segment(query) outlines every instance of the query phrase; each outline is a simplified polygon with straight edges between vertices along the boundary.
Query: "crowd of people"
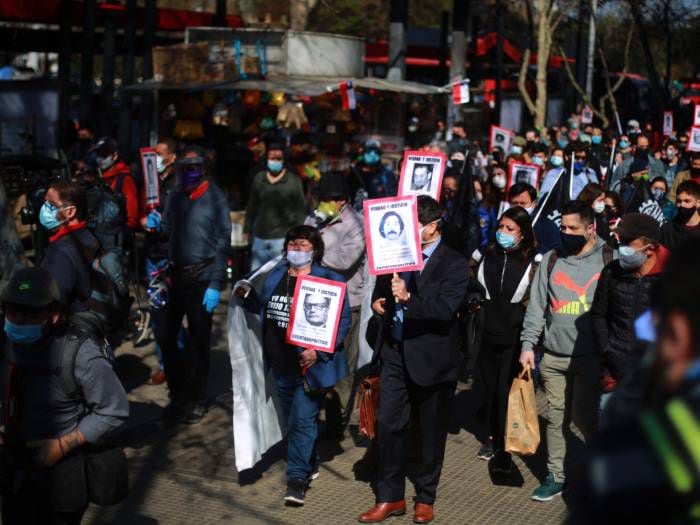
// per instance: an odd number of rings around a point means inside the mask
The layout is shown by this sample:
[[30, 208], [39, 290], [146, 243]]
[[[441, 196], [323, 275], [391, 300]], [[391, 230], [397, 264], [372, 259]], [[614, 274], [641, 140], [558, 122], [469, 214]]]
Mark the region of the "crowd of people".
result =
[[[510, 384], [521, 368], [532, 370], [545, 399], [547, 475], [530, 497], [544, 503], [570, 489], [585, 502], [576, 512], [599, 520], [633, 511], [690, 521], [698, 498], [697, 461], [699, 338], [697, 267], [700, 225], [700, 154], [687, 151], [688, 135], [665, 137], [631, 119], [624, 134], [583, 124], [575, 115], [565, 124], [515, 135], [508, 151], [469, 139], [462, 123], [426, 136], [419, 149], [447, 154], [439, 201], [423, 194], [416, 201], [423, 269], [374, 277], [368, 273], [363, 202], [398, 194], [398, 178], [376, 139], [366, 140], [348, 172], [326, 172], [312, 188], [295, 173], [283, 136], [255, 142], [260, 160], [249, 176], [244, 235], [251, 247], [250, 270], [265, 275], [258, 287], [243, 279], [232, 290], [247, 310], [256, 315], [265, 368], [272, 370], [287, 435], [287, 505], [303, 505], [309, 484], [319, 476], [318, 440], [343, 434], [352, 417], [356, 387], [367, 377], [378, 377], [377, 433], [365, 457], [376, 479], [376, 504], [358, 518], [372, 524], [406, 512], [405, 490], [409, 450], [416, 450], [414, 522], [432, 522], [456, 385], [460, 379], [483, 391], [482, 417], [487, 431], [478, 454], [496, 475], [509, 476], [514, 464], [505, 442]], [[114, 138], [95, 140], [89, 130], [80, 130], [80, 141], [69, 152], [74, 168], [72, 178], [49, 182], [37, 221], [50, 237], [44, 258], [33, 267], [16, 270], [2, 296], [6, 345], [4, 356], [3, 520], [7, 523], [80, 523], [89, 502], [108, 504], [123, 498], [125, 458], [109, 439], [129, 415], [126, 394], [111, 365], [132, 306], [128, 281], [135, 278], [147, 288], [149, 317], [142, 324], [152, 329], [161, 366], [148, 381], [167, 384], [170, 401], [163, 414], [163, 425], [200, 424], [206, 412], [213, 315], [226, 289], [232, 229], [227, 196], [214, 180], [211, 151], [163, 138], [156, 143], [159, 204], [147, 205], [141, 175], [123, 161]], [[287, 337], [297, 281], [306, 275], [346, 284], [333, 353], [294, 346]], [[566, 461], [571, 421], [587, 445], [588, 465], [572, 470]], [[536, 166], [537, 179], [526, 181], [510, 175], [514, 164]], [[329, 305], [312, 297], [302, 305], [307, 319], [313, 319]], [[372, 348], [369, 364], [358, 366], [363, 342]], [[634, 501], [647, 493], [658, 497], [655, 507]], [[85, 464], [102, 460], [105, 469], [85, 469]], [[37, 496], [52, 505], [31, 505]]]

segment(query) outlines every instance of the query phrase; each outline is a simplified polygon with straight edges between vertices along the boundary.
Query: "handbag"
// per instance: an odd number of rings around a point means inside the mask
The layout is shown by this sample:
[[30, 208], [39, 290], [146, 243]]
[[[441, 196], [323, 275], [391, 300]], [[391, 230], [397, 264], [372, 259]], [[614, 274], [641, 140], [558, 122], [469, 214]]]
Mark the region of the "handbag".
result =
[[379, 399], [379, 387], [380, 377], [376, 376], [369, 376], [362, 381], [358, 387], [356, 407], [359, 408], [359, 433], [370, 439], [374, 439], [376, 435], [376, 423]]
[[90, 502], [103, 506], [116, 504], [126, 499], [128, 492], [128, 472], [127, 459], [122, 447], [111, 447], [99, 449], [89, 448], [85, 450], [85, 475], [87, 482], [88, 498]]
[[540, 433], [534, 386], [531, 369], [527, 365], [513, 381], [509, 394], [508, 400], [505, 443], [505, 448], [507, 452], [523, 455], [530, 455], [535, 454], [540, 442]]

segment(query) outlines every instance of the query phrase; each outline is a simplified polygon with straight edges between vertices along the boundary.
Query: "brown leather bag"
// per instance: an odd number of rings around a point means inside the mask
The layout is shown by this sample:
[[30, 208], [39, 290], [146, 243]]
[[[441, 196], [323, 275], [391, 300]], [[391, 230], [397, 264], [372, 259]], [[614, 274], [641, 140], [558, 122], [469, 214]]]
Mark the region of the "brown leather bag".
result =
[[357, 408], [359, 408], [359, 432], [370, 439], [374, 439], [376, 435], [376, 422], [379, 399], [379, 376], [368, 376], [359, 385], [357, 394]]

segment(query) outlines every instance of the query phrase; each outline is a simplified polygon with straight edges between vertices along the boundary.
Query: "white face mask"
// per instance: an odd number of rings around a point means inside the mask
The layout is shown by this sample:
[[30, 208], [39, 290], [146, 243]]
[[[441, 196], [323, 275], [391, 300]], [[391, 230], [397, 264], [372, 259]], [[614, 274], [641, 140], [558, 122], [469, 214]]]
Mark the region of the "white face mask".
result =
[[592, 204], [593, 211], [597, 214], [598, 214], [602, 213], [605, 209], [605, 202], [603, 201], [597, 201]]
[[423, 233], [426, 228], [432, 224], [436, 223], [438, 221], [434, 221], [428, 224], [419, 228], [419, 235], [421, 242], [422, 247], [424, 245], [430, 244], [435, 241], [427, 241], [423, 240]]
[[496, 188], [501, 189], [505, 188], [506, 184], [506, 175], [502, 175], [498, 174], [500, 175], [495, 175], [492, 179], [493, 184]]
[[293, 250], [287, 250], [286, 258], [292, 268], [303, 268], [311, 264], [312, 260], [313, 252], [309, 251]]

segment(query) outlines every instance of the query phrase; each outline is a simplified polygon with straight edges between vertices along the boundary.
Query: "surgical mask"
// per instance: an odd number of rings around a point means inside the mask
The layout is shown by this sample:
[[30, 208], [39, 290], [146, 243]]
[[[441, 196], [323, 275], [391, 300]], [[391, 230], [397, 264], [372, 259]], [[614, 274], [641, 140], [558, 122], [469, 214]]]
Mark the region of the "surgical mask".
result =
[[531, 217], [537, 208], [536, 204], [534, 204], [531, 206], [523, 209], [528, 212], [528, 213]]
[[630, 147], [630, 143], [626, 140], [620, 140], [618, 145], [620, 149], [625, 149]]
[[115, 159], [111, 156], [107, 156], [109, 157], [98, 157], [97, 160], [98, 165], [101, 171], [105, 171], [112, 167], [112, 166], [115, 162]]
[[514, 235], [497, 231], [496, 234], [496, 241], [503, 249], [508, 250], [513, 248], [519, 243], [516, 240]]
[[677, 216], [679, 220], [682, 224], [686, 224], [692, 217], [696, 211], [696, 207], [677, 207]]
[[305, 267], [311, 264], [313, 252], [309, 251], [289, 250], [286, 255], [286, 258], [292, 268], [296, 268], [296, 269]]
[[4, 328], [5, 332], [8, 338], [13, 342], [20, 345], [30, 345], [40, 340], [43, 336], [43, 324], [16, 324], [7, 319], [6, 318]]
[[653, 188], [652, 187], [651, 192], [653, 196], [656, 201], [659, 201], [663, 199], [665, 195], [665, 191], [663, 189], [659, 188]]
[[378, 151], [373, 150], [369, 150], [364, 153], [363, 158], [365, 163], [369, 165], [373, 165], [378, 163], [380, 160], [380, 155]]
[[674, 158], [676, 154], [675, 149], [671, 148], [667, 148], [666, 151], [666, 158], [670, 160]]
[[532, 159], [533, 164], [540, 166], [543, 166], [545, 163], [544, 159], [542, 157], [536, 156]]
[[574, 164], [574, 173], [577, 174], [581, 173], [585, 167], [585, 163], [581, 161], [575, 161]]
[[284, 164], [283, 161], [279, 160], [271, 160], [271, 159], [267, 161], [267, 168], [269, 172], [273, 174], [277, 174], [281, 172], [283, 168]]
[[335, 202], [327, 201], [321, 201], [314, 214], [322, 221], [330, 220], [336, 218], [339, 214], [338, 208]]
[[522, 154], [523, 150], [521, 146], [519, 146], [515, 145], [511, 147], [511, 153], [515, 155], [519, 155]]
[[505, 175], [495, 175], [492, 179], [493, 184], [496, 188], [501, 189], [505, 188], [506, 184], [506, 179]]
[[601, 144], [602, 142], [602, 136], [597, 136], [593, 135], [591, 138], [592, 145], [593, 144]]
[[561, 167], [563, 164], [563, 159], [561, 156], [555, 155], [557, 156], [553, 156], [550, 158], [550, 162], [553, 166], [557, 167]]
[[646, 254], [641, 251], [638, 251], [629, 246], [619, 246], [619, 262], [621, 267], [625, 270], [635, 270], [640, 268], [644, 264], [647, 259]]
[[40, 209], [39, 216], [39, 222], [46, 230], [51, 231], [56, 229], [60, 227], [65, 221], [59, 221], [57, 218], [57, 213], [60, 209], [48, 202], [44, 202], [44, 203]]
[[560, 148], [566, 148], [566, 147], [568, 144], [568, 140], [564, 138], [561, 138], [557, 141]]
[[569, 234], [561, 232], [560, 234], [561, 242], [567, 254], [572, 255], [578, 254], [583, 248], [587, 241], [585, 235], [577, 234]]
[[156, 158], [156, 169], [158, 174], [162, 174], [165, 170], [167, 167], [164, 162], [163, 158], [159, 155], [157, 155]]
[[602, 201], [597, 201], [593, 203], [592, 207], [593, 211], [597, 214], [602, 214], [605, 210], [605, 203]]

